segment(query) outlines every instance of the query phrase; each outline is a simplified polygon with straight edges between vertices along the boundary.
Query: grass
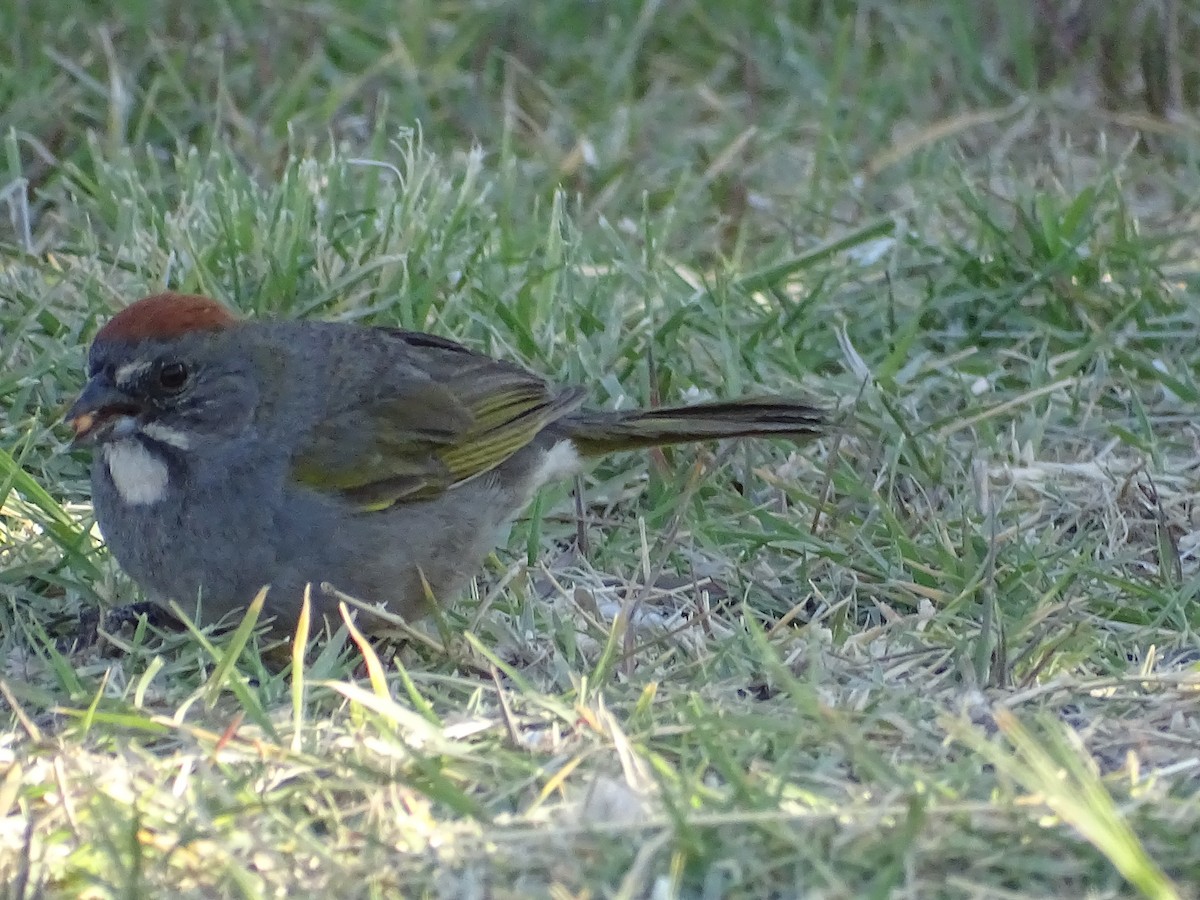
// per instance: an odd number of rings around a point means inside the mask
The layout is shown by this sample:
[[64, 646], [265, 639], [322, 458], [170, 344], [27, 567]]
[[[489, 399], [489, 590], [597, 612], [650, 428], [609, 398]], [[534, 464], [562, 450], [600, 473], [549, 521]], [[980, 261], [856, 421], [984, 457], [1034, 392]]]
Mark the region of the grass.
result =
[[[1197, 258], [1196, 14], [1187, 4], [1109, 4], [1103, 16], [1053, 4], [842, 4], [558, 3], [254, 4], [231, 0], [213, 7], [125, 2], [107, 13], [51, 1], [0, 10], [0, 139], [0, 487], [0, 874], [5, 896], [856, 897], [1190, 897], [1200, 891], [1200, 761], [1195, 753], [1200, 529], [1196, 524]], [[573, 487], [548, 488], [476, 585], [391, 656], [350, 632], [269, 658], [255, 634], [163, 633], [142, 621], [79, 651], [65, 647], [81, 610], [139, 599], [98, 541], [88, 502], [87, 456], [71, 452], [59, 417], [81, 384], [83, 351], [99, 322], [132, 298], [161, 287], [210, 293], [252, 314], [325, 317], [433, 329], [588, 389], [601, 406], [803, 389], [836, 402], [838, 427], [810, 447], [742, 443], [609, 458]]]

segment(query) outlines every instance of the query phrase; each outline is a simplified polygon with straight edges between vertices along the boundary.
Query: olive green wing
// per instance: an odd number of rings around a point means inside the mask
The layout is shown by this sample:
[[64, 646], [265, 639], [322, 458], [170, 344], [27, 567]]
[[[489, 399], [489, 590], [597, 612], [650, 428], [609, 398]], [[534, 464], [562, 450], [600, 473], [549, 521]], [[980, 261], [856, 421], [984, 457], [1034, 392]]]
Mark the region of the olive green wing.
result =
[[372, 383], [342, 388], [347, 404], [314, 426], [303, 449], [293, 461], [292, 478], [313, 488], [339, 493], [366, 510], [384, 509], [400, 503], [427, 499], [498, 466], [531, 441], [548, 424], [581, 404], [582, 391], [555, 391], [543, 379], [515, 365], [495, 360], [444, 339], [414, 332], [383, 330], [379, 353], [386, 354], [379, 365], [354, 367], [372, 372]]

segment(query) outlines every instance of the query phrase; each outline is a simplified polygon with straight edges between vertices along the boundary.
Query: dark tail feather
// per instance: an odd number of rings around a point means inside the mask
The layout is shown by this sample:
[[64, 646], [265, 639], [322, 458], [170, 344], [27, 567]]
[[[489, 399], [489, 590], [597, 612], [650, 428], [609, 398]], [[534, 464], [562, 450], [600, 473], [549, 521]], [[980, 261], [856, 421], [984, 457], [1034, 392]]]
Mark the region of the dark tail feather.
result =
[[776, 397], [752, 398], [700, 404], [690, 406], [622, 411], [598, 411], [582, 410], [569, 413], [554, 424], [574, 441], [581, 453], [586, 456], [669, 444], [741, 437], [777, 437], [803, 440], [818, 434], [826, 421], [824, 411], [805, 402]]

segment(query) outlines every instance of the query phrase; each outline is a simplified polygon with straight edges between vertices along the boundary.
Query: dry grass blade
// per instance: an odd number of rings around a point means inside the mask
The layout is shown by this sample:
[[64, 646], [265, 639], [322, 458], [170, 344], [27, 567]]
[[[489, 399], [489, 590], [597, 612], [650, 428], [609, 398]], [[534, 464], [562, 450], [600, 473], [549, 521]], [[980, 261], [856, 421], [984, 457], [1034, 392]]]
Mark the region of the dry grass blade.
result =
[[1125, 819], [1095, 770], [1092, 760], [1081, 755], [1081, 741], [1069, 739], [1057, 723], [1042, 719], [1037, 737], [1010, 711], [998, 708], [994, 713], [996, 724], [1012, 747], [1012, 753], [1006, 753], [974, 731], [960, 730], [960, 736], [1005, 773], [1033, 793], [1035, 799], [1045, 804], [1062, 820], [1100, 850], [1116, 869], [1146, 897], [1156, 900], [1178, 900], [1182, 895], [1156, 862], [1149, 855]]

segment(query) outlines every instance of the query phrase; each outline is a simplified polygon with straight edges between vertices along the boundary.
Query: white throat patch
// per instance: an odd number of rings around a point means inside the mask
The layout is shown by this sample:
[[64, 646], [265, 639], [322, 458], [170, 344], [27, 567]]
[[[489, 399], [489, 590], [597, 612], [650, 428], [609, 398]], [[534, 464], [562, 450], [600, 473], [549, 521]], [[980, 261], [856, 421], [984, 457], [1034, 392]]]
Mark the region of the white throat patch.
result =
[[130, 439], [116, 441], [104, 445], [102, 451], [103, 457], [118, 492], [124, 502], [130, 505], [151, 505], [163, 499], [168, 480], [167, 464], [159, 457], [147, 450], [140, 441]]

